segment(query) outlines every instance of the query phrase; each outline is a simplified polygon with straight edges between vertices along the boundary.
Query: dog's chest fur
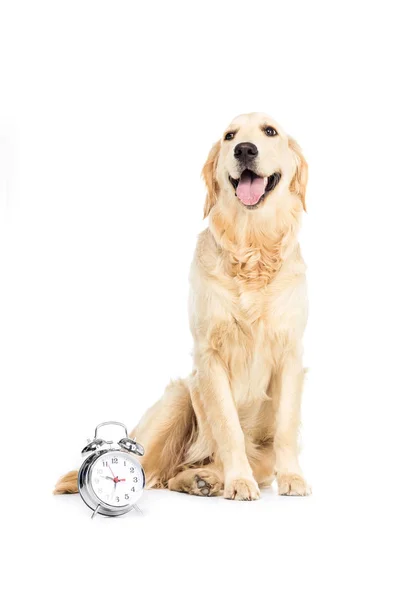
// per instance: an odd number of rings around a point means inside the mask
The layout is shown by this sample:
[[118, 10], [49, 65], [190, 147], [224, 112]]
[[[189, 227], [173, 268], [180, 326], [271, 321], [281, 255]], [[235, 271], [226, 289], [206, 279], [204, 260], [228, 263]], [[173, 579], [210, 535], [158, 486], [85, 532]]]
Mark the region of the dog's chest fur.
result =
[[[292, 337], [297, 339], [294, 329], [299, 328], [299, 314], [304, 304], [304, 265], [297, 247], [283, 260], [281, 251], [274, 248], [270, 251], [253, 247], [244, 247], [240, 254], [229, 252], [215, 246], [214, 242], [206, 232], [199, 242], [197, 255], [200, 272], [195, 268], [196, 277], [192, 280], [195, 303], [195, 341], [217, 353], [228, 369], [234, 398], [237, 404], [246, 404], [266, 398], [271, 375], [279, 366], [284, 353], [290, 345]], [[202, 293], [207, 290], [206, 303]]]
[[274, 304], [279, 302], [277, 289], [273, 290], [267, 276], [255, 280], [242, 277], [238, 274], [232, 278], [233, 289], [231, 293], [232, 312], [228, 320], [230, 324], [226, 331], [225, 339], [221, 341], [220, 351], [229, 369], [233, 395], [237, 404], [252, 403], [255, 397], [262, 400], [267, 398], [267, 391], [273, 369], [278, 366], [286, 341], [282, 333], [282, 323], [275, 323], [273, 308]]

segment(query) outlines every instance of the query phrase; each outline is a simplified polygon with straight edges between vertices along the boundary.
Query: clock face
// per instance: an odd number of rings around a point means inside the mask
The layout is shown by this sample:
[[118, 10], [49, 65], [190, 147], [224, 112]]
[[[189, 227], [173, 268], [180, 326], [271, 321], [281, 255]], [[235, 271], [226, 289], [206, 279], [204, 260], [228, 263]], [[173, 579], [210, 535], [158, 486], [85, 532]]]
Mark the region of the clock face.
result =
[[98, 457], [92, 466], [90, 474], [90, 480], [92, 488], [99, 501], [113, 507], [121, 507], [134, 504], [141, 496], [144, 485], [143, 472], [140, 464], [132, 456], [127, 453], [116, 450], [108, 452]]

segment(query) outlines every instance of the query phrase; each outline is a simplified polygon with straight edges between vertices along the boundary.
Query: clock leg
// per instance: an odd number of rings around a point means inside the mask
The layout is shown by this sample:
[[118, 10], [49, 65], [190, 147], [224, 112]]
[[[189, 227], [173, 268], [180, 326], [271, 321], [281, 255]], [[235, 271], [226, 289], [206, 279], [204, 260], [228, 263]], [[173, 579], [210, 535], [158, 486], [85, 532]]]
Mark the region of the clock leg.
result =
[[91, 519], [95, 519], [94, 518], [97, 514], [100, 507], [100, 504], [98, 504], [91, 517]]

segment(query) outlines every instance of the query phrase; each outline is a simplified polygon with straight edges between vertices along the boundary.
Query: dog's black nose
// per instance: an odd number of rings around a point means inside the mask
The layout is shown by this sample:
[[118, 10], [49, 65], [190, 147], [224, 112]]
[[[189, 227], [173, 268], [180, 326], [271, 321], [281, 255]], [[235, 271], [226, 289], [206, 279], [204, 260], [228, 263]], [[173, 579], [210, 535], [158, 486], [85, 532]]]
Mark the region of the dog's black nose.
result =
[[258, 150], [255, 144], [247, 142], [243, 143], [240, 143], [235, 146], [234, 151], [234, 157], [241, 161], [245, 161], [250, 160], [256, 157], [258, 153]]

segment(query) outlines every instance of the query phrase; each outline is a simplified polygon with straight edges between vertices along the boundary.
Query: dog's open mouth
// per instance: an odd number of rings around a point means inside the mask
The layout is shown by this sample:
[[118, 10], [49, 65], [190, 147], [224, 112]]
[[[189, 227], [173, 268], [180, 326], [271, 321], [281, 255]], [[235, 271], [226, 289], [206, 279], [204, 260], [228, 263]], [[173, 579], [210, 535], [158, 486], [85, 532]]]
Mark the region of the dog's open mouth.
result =
[[280, 173], [276, 172], [265, 178], [258, 175], [254, 172], [246, 168], [242, 173], [239, 179], [235, 179], [229, 176], [230, 181], [235, 190], [236, 195], [242, 203], [244, 205], [248, 208], [255, 208], [264, 200], [268, 193], [275, 189], [281, 177]]

